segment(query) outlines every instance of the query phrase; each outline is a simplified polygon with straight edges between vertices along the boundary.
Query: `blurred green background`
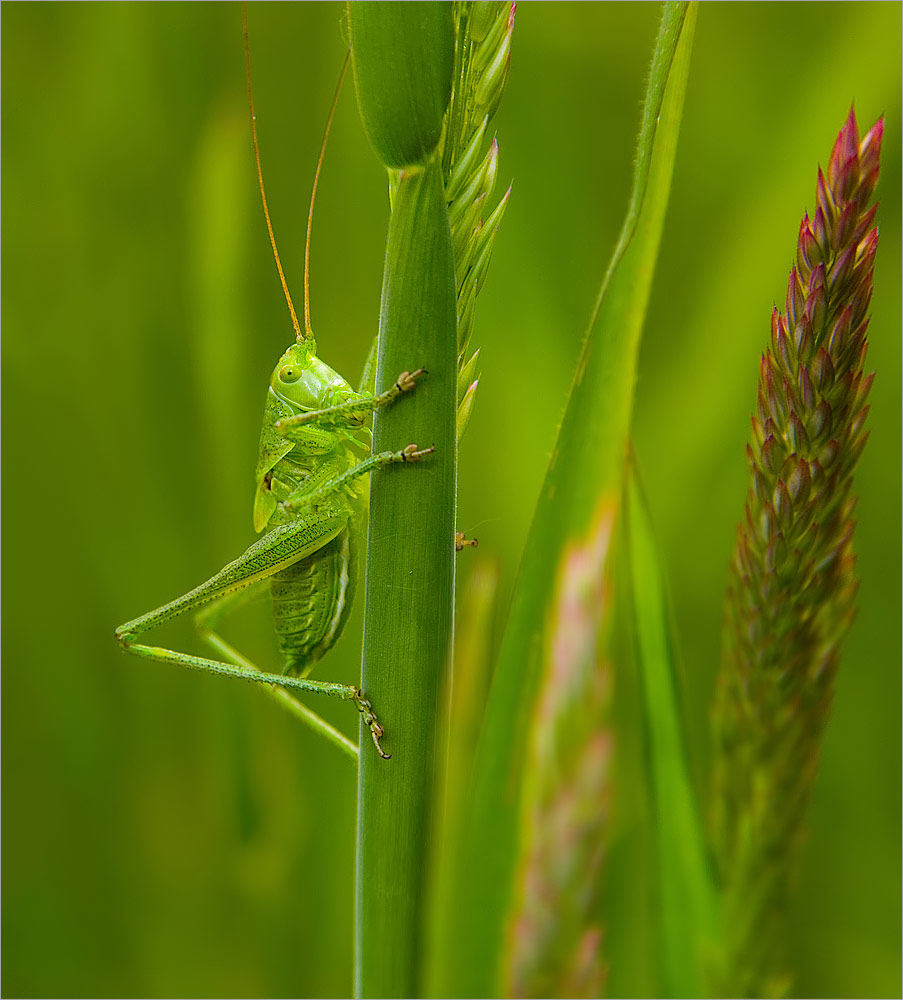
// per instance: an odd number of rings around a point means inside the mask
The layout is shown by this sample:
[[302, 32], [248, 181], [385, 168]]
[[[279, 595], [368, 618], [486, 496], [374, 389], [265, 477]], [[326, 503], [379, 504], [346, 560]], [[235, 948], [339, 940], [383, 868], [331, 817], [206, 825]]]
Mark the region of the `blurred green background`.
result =
[[[123, 657], [113, 639], [113, 626], [190, 589], [251, 542], [252, 478], [265, 384], [292, 333], [267, 244], [251, 154], [238, 4], [15, 4], [2, 6], [4, 554], [3, 842], [4, 994], [10, 996], [340, 996], [350, 994], [355, 780], [353, 765], [252, 688]], [[863, 127], [887, 115], [869, 364], [879, 372], [872, 394], [871, 439], [857, 475], [860, 612], [844, 653], [788, 942], [801, 996], [889, 996], [900, 993], [900, 77], [899, 4], [708, 4], [701, 8], [670, 208], [641, 359], [634, 440], [670, 577], [697, 771], [705, 773], [707, 710], [718, 658], [723, 583], [746, 487], [743, 448], [773, 301], [782, 301], [801, 213], [813, 207], [816, 163], [824, 163], [853, 100]], [[476, 322], [484, 377], [461, 453], [459, 526], [481, 542], [458, 560], [463, 583], [475, 557], [499, 559], [506, 602], [595, 293], [625, 211], [642, 92], [659, 14], [655, 4], [527, 3], [518, 9], [508, 90], [495, 123], [501, 146], [500, 176], [515, 185]], [[251, 5], [251, 48], [264, 175], [282, 258], [299, 302], [307, 201], [319, 143], [343, 52], [338, 4], [262, 4]], [[339, 106], [317, 204], [312, 247], [312, 315], [322, 358], [356, 382], [376, 326], [387, 210], [384, 179], [362, 133], [350, 87]], [[631, 935], [611, 927], [612, 993], [641, 996], [645, 979]], [[227, 634], [267, 665], [275, 662], [265, 608], [250, 608]], [[361, 608], [318, 676], [349, 681], [358, 673]], [[625, 839], [643, 821], [641, 796], [625, 787], [619, 828]], [[611, 875], [616, 908], [630, 913], [637, 882], [629, 867]], [[352, 735], [358, 720], [346, 704], [316, 706]], [[187, 621], [160, 634], [178, 648], [197, 648]]]

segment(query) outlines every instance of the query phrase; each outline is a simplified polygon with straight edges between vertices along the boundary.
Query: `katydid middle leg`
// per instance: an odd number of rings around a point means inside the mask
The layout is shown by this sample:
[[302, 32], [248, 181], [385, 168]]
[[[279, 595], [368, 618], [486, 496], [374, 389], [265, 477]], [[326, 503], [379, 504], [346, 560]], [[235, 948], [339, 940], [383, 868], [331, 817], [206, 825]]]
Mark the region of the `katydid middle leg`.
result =
[[305, 483], [290, 497], [279, 505], [284, 512], [291, 512], [314, 506], [327, 496], [345, 487], [358, 477], [393, 463], [416, 462], [426, 455], [435, 452], [434, 447], [421, 449], [415, 444], [410, 444], [400, 451], [394, 452], [387, 451], [368, 456], [359, 463], [315, 489], [311, 491]]

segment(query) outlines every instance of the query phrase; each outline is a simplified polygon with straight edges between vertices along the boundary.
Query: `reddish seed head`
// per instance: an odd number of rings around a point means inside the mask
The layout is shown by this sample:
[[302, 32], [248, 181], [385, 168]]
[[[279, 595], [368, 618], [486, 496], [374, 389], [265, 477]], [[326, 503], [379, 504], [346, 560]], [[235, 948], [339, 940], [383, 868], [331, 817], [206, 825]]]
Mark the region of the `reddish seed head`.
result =
[[861, 157], [861, 191], [860, 200], [863, 204], [869, 200], [877, 183], [880, 163], [880, 153], [884, 130], [884, 119], [880, 118], [863, 139]]
[[790, 527], [792, 514], [792, 503], [789, 491], [783, 479], [778, 478], [773, 494], [773, 507], [781, 528], [785, 530]]
[[840, 450], [839, 442], [835, 439], [830, 439], [822, 448], [818, 456], [818, 461], [822, 469], [828, 471], [834, 463]]
[[874, 221], [878, 207], [876, 203], [860, 216], [856, 222], [855, 227], [849, 241], [851, 242], [860, 243], [871, 226]]
[[872, 293], [872, 286], [870, 280], [858, 286], [850, 301], [850, 304], [853, 310], [853, 323], [858, 324], [863, 320], [868, 310]]
[[781, 322], [781, 316], [776, 306], [774, 305], [771, 320], [772, 337], [777, 337]]
[[816, 337], [820, 335], [823, 329], [826, 317], [827, 307], [823, 276], [824, 277], [823, 265], [820, 264], [813, 273], [812, 278], [818, 281], [810, 280], [809, 296], [804, 309], [804, 315]]
[[790, 341], [785, 328], [779, 320], [773, 339], [775, 351], [785, 368], [790, 369], [794, 360], [791, 353]]
[[836, 245], [840, 247], [848, 245], [852, 239], [859, 217], [859, 213], [857, 207], [853, 202], [844, 207], [835, 225], [834, 238]]
[[857, 248], [853, 245], [846, 248], [837, 258], [831, 270], [830, 279], [831, 288], [835, 295], [843, 293], [843, 286], [852, 272], [857, 253]]
[[802, 459], [797, 459], [786, 484], [791, 499], [795, 505], [804, 503], [808, 499], [811, 482], [811, 477], [808, 462]]
[[861, 260], [867, 262], [868, 266], [871, 267], [877, 250], [879, 239], [879, 234], [877, 228], [868, 233], [861, 245]]
[[828, 178], [834, 187], [833, 181], [844, 164], [850, 160], [858, 158], [859, 144], [858, 127], [855, 116], [854, 109], [852, 105], [847, 120], [839, 133], [831, 154], [828, 171]]
[[823, 172], [820, 167], [818, 171], [816, 201], [816, 206], [824, 206], [824, 210], [833, 214], [835, 208], [832, 194]]
[[859, 185], [860, 166], [857, 156], [852, 156], [842, 164], [833, 182], [836, 200], [843, 203], [853, 198]]
[[809, 278], [808, 289], [809, 296], [817, 292], [824, 293], [825, 279], [825, 264], [821, 261], [813, 270]]
[[804, 303], [803, 288], [796, 267], [793, 267], [790, 273], [785, 301], [785, 310], [789, 324], [793, 326], [797, 320], [802, 314]]
[[857, 391], [856, 406], [862, 406], [870, 390], [875, 378], [875, 374], [873, 371], [863, 378], [859, 388]]
[[884, 130], [884, 118], [881, 116], [863, 138], [861, 144], [861, 154], [863, 162], [870, 168], [878, 166]]
[[813, 235], [819, 246], [822, 252], [822, 258], [826, 255], [830, 248], [828, 232], [827, 217], [826, 211], [821, 204], [816, 210], [812, 223], [812, 229]]
[[846, 345], [848, 341], [851, 328], [853, 311], [851, 305], [847, 305], [843, 310], [834, 325], [830, 333], [828, 340], [828, 347], [830, 352], [835, 355], [841, 351]]
[[804, 215], [801, 223], [798, 240], [797, 265], [800, 272], [805, 273], [809, 271], [822, 260], [822, 254], [812, 232], [808, 215]]

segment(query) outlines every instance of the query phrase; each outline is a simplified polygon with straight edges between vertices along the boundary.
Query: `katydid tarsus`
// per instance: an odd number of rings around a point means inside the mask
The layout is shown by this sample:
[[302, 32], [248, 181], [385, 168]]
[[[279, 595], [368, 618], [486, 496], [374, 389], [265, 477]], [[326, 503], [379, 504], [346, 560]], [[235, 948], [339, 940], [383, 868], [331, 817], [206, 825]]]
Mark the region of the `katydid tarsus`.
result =
[[[413, 389], [425, 371], [403, 372], [389, 390], [375, 395], [371, 362], [367, 365], [361, 390], [356, 392], [340, 375], [317, 358], [309, 307], [309, 259], [312, 212], [326, 143], [348, 62], [347, 56], [330, 112], [314, 178], [307, 229], [304, 281], [304, 327], [299, 324], [280, 262], [264, 192], [251, 83], [246, 13], [244, 39], [252, 138], [262, 202], [273, 253], [295, 333], [295, 342], [281, 356], [269, 383], [260, 442], [253, 513], [255, 530], [266, 532], [240, 556], [208, 580], [177, 599], [117, 628], [115, 635], [126, 651], [153, 660], [270, 685], [272, 692], [308, 723], [356, 756], [357, 747], [287, 692], [318, 692], [353, 701], [361, 713], [381, 757], [388, 757], [379, 743], [384, 731], [362, 691], [351, 685], [308, 680], [307, 673], [338, 639], [350, 609], [357, 575], [356, 553], [368, 507], [370, 472], [392, 463], [415, 462], [434, 449], [410, 444], [394, 452], [370, 453], [372, 436], [365, 422], [371, 412]], [[245, 594], [270, 586], [276, 631], [284, 659], [284, 673], [264, 673], [225, 642], [214, 630], [223, 614]], [[222, 659], [214, 660], [135, 642], [144, 632], [187, 612], [195, 612], [199, 633]]]

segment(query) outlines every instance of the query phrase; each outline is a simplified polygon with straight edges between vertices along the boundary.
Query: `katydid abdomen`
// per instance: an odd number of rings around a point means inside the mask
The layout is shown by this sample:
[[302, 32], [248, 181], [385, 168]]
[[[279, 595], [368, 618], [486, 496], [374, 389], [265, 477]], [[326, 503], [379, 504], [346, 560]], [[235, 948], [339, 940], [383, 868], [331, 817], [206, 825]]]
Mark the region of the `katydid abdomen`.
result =
[[356, 584], [356, 568], [357, 531], [349, 527], [312, 555], [277, 573], [271, 580], [270, 587], [275, 629], [284, 660], [286, 673], [305, 676], [313, 666], [333, 645], [343, 630], [352, 606]]

